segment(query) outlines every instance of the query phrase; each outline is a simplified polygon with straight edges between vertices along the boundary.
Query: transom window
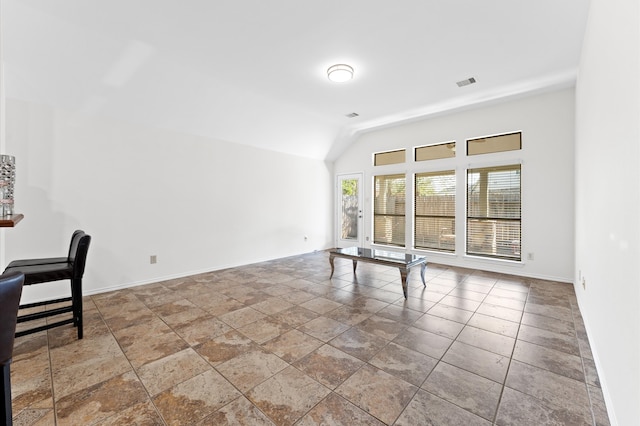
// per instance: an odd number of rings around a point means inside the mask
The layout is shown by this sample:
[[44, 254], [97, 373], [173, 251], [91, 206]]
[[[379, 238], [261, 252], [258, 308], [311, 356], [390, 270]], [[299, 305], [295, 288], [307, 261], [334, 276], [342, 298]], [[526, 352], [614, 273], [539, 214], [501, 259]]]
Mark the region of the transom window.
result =
[[415, 161], [424, 161], [447, 158], [455, 157], [456, 153], [456, 145], [455, 141], [443, 143], [434, 145], [415, 147]]
[[507, 151], [518, 150], [522, 149], [521, 135], [520, 131], [515, 133], [505, 134], [481, 138], [471, 139], [467, 141], [467, 155], [475, 155]]
[[374, 153], [374, 166], [380, 166], [385, 165], [405, 163], [406, 159], [406, 152], [405, 149], [390, 151], [386, 152]]

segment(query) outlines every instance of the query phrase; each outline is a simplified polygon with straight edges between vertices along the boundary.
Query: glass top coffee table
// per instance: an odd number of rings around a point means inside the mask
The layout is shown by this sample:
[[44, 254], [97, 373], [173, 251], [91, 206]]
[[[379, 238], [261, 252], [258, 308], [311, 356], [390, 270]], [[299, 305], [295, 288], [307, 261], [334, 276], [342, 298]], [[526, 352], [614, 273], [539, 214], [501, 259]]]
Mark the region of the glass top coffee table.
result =
[[400, 272], [404, 297], [407, 298], [407, 278], [412, 267], [419, 265], [421, 266], [421, 278], [424, 286], [426, 286], [424, 275], [426, 268], [426, 258], [411, 254], [401, 253], [383, 250], [354, 247], [348, 248], [339, 248], [331, 250], [329, 260], [331, 267], [331, 278], [334, 272], [334, 258], [339, 257], [353, 260], [353, 269], [355, 274], [358, 261], [394, 267], [398, 268]]

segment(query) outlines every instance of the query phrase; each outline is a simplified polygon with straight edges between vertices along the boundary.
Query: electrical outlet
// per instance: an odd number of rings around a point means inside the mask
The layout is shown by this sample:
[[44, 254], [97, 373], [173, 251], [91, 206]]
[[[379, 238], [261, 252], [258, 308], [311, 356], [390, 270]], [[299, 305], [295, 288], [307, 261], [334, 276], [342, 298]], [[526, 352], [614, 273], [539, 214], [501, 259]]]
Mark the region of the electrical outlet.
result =
[[157, 262], [157, 255], [151, 255], [150, 258], [150, 264], [156, 264]]
[[308, 236], [306, 235], [305, 234], [304, 239], [305, 242], [308, 241]]
[[534, 259], [534, 254], [533, 252], [529, 252], [528, 255], [528, 260], [533, 261]]

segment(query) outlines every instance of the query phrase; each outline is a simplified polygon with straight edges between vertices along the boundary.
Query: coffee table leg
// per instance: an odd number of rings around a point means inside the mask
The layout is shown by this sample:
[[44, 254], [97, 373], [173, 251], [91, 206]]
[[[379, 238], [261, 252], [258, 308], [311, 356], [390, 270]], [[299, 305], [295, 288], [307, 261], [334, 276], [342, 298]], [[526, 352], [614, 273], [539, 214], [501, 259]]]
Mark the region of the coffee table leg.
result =
[[405, 267], [400, 267], [399, 270], [400, 270], [403, 293], [406, 300], [407, 297], [407, 279], [409, 274], [409, 270]]
[[334, 271], [334, 256], [330, 256], [329, 260], [331, 268], [330, 280], [332, 278]]
[[426, 263], [426, 262], [422, 264], [421, 265], [421, 278], [424, 286], [426, 287], [425, 277]]
[[357, 260], [352, 260], [353, 264], [353, 272], [355, 275], [357, 263]]

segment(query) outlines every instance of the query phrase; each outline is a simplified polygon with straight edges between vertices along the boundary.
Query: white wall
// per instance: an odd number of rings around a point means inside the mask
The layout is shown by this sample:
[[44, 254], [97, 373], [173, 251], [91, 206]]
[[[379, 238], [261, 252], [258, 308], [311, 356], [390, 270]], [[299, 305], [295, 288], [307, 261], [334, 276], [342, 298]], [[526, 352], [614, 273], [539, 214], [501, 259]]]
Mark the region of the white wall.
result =
[[576, 92], [576, 278], [585, 278], [586, 290], [580, 284], [575, 286], [578, 300], [585, 322], [612, 424], [617, 425], [640, 425], [640, 175], [640, 63], [640, 13], [638, 1], [630, 0], [591, 0], [590, 13], [583, 49]]
[[[500, 103], [391, 127], [363, 134], [335, 163], [334, 173], [365, 172], [365, 228], [370, 237], [372, 226], [371, 197], [372, 175], [393, 173], [407, 173], [410, 181], [413, 172], [456, 169], [458, 184], [456, 198], [457, 217], [465, 218], [465, 172], [468, 167], [522, 162], [522, 247], [523, 259], [521, 263], [474, 258], [464, 255], [464, 220], [456, 220], [456, 255], [425, 252], [429, 261], [446, 264], [570, 282], [573, 280], [573, 220], [574, 212], [573, 208], [574, 89], [558, 91]], [[523, 150], [466, 157], [465, 139], [509, 132], [522, 131]], [[443, 142], [453, 140], [457, 142], [456, 158], [415, 163], [411, 160], [413, 147]], [[375, 152], [406, 148], [408, 160], [406, 164], [378, 167], [372, 167], [372, 154]], [[528, 253], [533, 253], [535, 260], [527, 260]]]
[[[332, 227], [332, 173], [324, 162], [111, 120], [76, 116], [65, 111], [15, 100], [7, 100], [7, 152], [16, 156], [16, 211], [25, 215], [24, 220], [6, 233], [6, 260], [65, 254], [72, 231], [79, 227], [93, 236], [85, 279], [85, 295], [125, 286], [325, 249], [331, 245]], [[25, 289], [28, 298], [42, 298], [45, 285]], [[158, 255], [158, 264], [150, 265], [150, 255]]]

